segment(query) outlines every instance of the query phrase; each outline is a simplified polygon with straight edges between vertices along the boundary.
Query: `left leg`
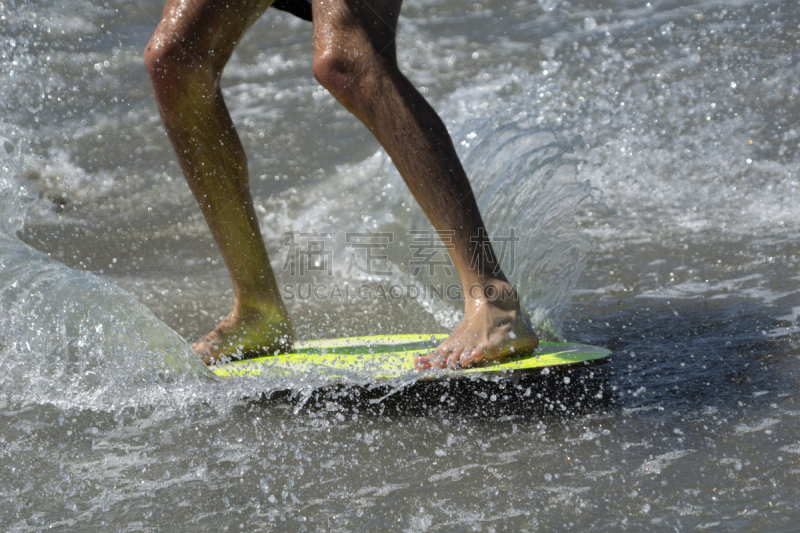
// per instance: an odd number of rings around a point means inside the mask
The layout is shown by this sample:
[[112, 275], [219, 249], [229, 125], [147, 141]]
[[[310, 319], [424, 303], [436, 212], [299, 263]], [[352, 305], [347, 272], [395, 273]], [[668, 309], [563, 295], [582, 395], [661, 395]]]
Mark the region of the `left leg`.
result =
[[433, 109], [398, 69], [395, 52], [396, 25], [402, 0], [313, 0], [314, 40], [314, 74], [323, 86], [370, 129], [388, 153], [411, 191], [439, 234], [452, 234], [455, 247], [450, 253], [461, 280], [465, 299], [465, 316], [452, 335], [431, 354], [416, 359], [418, 369], [449, 366], [458, 367], [486, 364], [519, 353], [531, 352], [538, 344], [538, 339], [522, 319], [518, 297], [503, 273], [487, 239], [484, 225], [470, 185], [444, 124]]
[[291, 346], [293, 335], [288, 313], [281, 298], [261, 235], [249, 190], [246, 157], [223, 98], [220, 81], [224, 67], [244, 32], [272, 4], [271, 0], [167, 0], [162, 19], [145, 51], [145, 60], [162, 120], [190, 189], [196, 198], [228, 268], [233, 283], [234, 307], [227, 317], [192, 346], [207, 364], [227, 358], [253, 355], [265, 352], [285, 351]]

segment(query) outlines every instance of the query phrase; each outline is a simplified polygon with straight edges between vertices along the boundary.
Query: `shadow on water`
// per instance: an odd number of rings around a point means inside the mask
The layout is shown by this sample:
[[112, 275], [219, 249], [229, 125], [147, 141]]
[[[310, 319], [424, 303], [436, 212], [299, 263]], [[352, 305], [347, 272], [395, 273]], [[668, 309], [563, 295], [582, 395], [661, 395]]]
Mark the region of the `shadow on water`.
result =
[[588, 319], [573, 318], [565, 329], [575, 331], [578, 341], [605, 346], [613, 351], [614, 359], [608, 367], [608, 388], [617, 394], [616, 408], [657, 408], [669, 411], [688, 412], [710, 408], [725, 409], [740, 402], [753, 403], [754, 398], [768, 399], [782, 393], [793, 393], [799, 388], [796, 357], [800, 352], [797, 333], [774, 334], [769, 332], [786, 331], [792, 326], [776, 316], [786, 315], [777, 307], [742, 299], [675, 299], [671, 300], [636, 298], [601, 307], [594, 304], [585, 307], [575, 314], [593, 317]]
[[477, 379], [454, 379], [438, 381], [420, 381], [402, 385], [336, 386], [316, 390], [310, 396], [294, 391], [272, 392], [249, 402], [250, 406], [270, 410], [277, 405], [291, 405], [296, 412], [314, 413], [323, 410], [342, 410], [363, 415], [458, 416], [489, 418], [516, 416], [545, 420], [576, 418], [596, 414], [612, 414], [632, 409], [673, 414], [677, 412], [689, 413], [714, 408], [724, 411], [743, 402], [749, 404], [773, 401], [776, 394], [796, 391], [798, 382], [794, 365], [788, 365], [800, 351], [800, 338], [795, 334], [771, 338], [762, 333], [787, 326], [775, 317], [775, 309], [747, 301], [705, 302], [636, 299], [623, 305], [581, 310], [594, 316], [593, 321], [574, 319], [567, 329], [574, 331], [572, 339], [610, 348], [614, 353], [607, 363], [548, 374], [529, 374]]
[[420, 416], [462, 416], [495, 418], [505, 416], [523, 416], [544, 419], [583, 415], [608, 410], [614, 403], [613, 395], [608, 392], [606, 365], [595, 364], [547, 374], [522, 374], [495, 377], [448, 379], [437, 381], [418, 381], [401, 385], [396, 384], [363, 386], [355, 385], [340, 385], [318, 389], [308, 397], [290, 390], [265, 394], [259, 399], [251, 401], [251, 405], [269, 410], [277, 404], [290, 404], [297, 410], [311, 413], [323, 410], [342, 410], [354, 413], [378, 416], [387, 415]]

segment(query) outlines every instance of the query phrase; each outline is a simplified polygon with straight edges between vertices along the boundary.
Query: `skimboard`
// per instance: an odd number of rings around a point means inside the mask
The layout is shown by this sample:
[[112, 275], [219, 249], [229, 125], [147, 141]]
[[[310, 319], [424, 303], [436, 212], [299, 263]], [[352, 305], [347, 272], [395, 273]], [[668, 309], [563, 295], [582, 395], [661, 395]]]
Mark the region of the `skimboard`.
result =
[[232, 378], [263, 375], [276, 376], [298, 374], [311, 374], [337, 381], [349, 376], [372, 379], [377, 381], [418, 375], [422, 379], [446, 379], [469, 376], [541, 372], [547, 373], [551, 370], [565, 370], [587, 365], [605, 362], [611, 353], [608, 349], [578, 343], [541, 341], [535, 352], [518, 356], [499, 364], [459, 370], [447, 369], [416, 373], [414, 366], [414, 356], [428, 354], [440, 343], [447, 338], [448, 334], [402, 334], [354, 337], [296, 342], [293, 350], [288, 353], [234, 361], [212, 367], [213, 372], [220, 378]]

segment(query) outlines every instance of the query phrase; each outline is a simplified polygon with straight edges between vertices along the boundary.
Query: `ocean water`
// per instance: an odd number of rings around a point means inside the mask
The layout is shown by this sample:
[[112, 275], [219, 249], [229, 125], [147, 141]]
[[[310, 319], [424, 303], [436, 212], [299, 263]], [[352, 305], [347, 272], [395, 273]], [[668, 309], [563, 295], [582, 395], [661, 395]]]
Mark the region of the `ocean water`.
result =
[[[560, 1], [408, 2], [399, 21], [398, 50], [401, 67], [443, 117], [466, 168], [491, 234], [508, 245], [503, 261], [541, 335], [610, 347], [611, 363], [556, 378], [423, 385], [411, 376], [379, 388], [356, 374], [342, 387], [320, 390], [321, 376], [301, 375], [225, 382], [213, 379], [186, 344], [212, 328], [233, 303], [229, 277], [160, 124], [141, 56], [164, 5], [154, 0], [8, 1], [0, 4], [0, 496], [0, 530], [9, 531], [384, 531], [695, 530], [794, 531], [800, 512], [800, 274], [800, 108], [798, 102], [800, 6], [793, 2]], [[299, 338], [448, 330], [460, 317], [457, 280], [441, 254], [446, 243], [426, 240], [430, 226], [377, 142], [311, 76], [311, 24], [270, 9], [242, 40], [223, 77], [224, 94], [248, 154], [253, 196], [268, 250]], [[368, 298], [336, 296], [332, 288], [369, 289]], [[354, 243], [379, 242], [371, 262]], [[296, 255], [295, 243], [305, 250], [320, 241], [324, 254]], [[425, 253], [444, 263], [418, 269]]]

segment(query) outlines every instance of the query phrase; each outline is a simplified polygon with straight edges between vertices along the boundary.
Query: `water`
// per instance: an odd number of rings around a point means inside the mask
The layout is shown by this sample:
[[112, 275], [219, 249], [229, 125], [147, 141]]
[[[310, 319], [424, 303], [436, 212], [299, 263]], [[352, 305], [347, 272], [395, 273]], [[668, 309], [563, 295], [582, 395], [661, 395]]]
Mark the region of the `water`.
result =
[[[541, 333], [610, 347], [614, 361], [569, 378], [432, 387], [413, 385], [413, 376], [381, 389], [352, 377], [353, 387], [319, 392], [313, 375], [218, 383], [195, 360], [181, 337], [192, 339], [212, 328], [233, 302], [227, 274], [162, 132], [140, 57], [163, 6], [157, 1], [12, 2], [0, 3], [0, 352], [0, 524], [3, 530], [174, 531], [271, 531], [796, 530], [800, 465], [798, 232], [800, 189], [796, 39], [800, 8], [794, 2], [514, 2], [502, 0], [468, 4], [446, 0], [407, 4], [400, 19], [400, 65], [442, 115], [468, 170], [492, 235], [520, 237], [506, 263]], [[454, 283], [446, 272], [413, 274], [409, 230], [429, 227], [378, 144], [310, 76], [310, 24], [269, 11], [243, 40], [226, 72], [225, 93], [250, 160], [253, 195], [279, 284], [421, 287]], [[287, 303], [301, 338], [384, 332], [442, 331], [458, 320], [458, 302], [450, 298], [344, 300], [296, 297]], [[312, 232], [324, 233], [331, 271], [294, 276], [285, 266], [284, 231]], [[367, 230], [394, 235], [374, 275], [351, 269], [345, 233]]]

